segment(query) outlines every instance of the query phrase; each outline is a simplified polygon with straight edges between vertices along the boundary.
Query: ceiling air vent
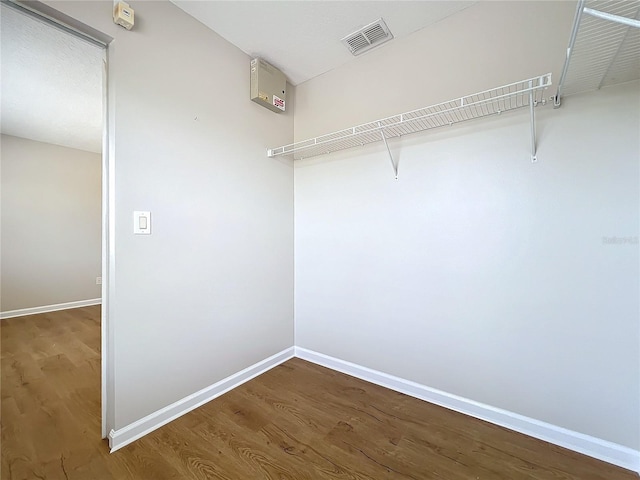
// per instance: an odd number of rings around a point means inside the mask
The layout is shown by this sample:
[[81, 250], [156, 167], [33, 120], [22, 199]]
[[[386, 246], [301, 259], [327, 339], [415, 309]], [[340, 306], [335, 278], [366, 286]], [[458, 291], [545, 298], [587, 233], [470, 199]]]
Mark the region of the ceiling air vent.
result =
[[358, 55], [392, 39], [393, 35], [389, 30], [382, 17], [374, 22], [348, 35], [342, 39], [342, 43], [348, 48], [353, 55]]

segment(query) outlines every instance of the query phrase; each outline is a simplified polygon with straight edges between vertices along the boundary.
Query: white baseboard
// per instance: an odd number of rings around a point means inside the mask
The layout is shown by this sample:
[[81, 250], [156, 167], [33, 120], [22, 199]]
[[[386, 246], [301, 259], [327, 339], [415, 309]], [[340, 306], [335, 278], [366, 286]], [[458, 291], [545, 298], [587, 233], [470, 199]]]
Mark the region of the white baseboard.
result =
[[92, 299], [49, 305], [15, 310], [10, 311], [0, 312], [0, 319], [4, 319], [9, 318], [50, 312], [100, 304], [102, 303], [101, 298], [96, 298]]
[[282, 363], [294, 357], [294, 346], [274, 355], [220, 381], [182, 399], [118, 430], [112, 430], [109, 434], [109, 443], [112, 453], [158, 428], [212, 400]]
[[537, 420], [428, 387], [420, 384], [303, 348], [295, 346], [295, 356], [311, 362], [361, 379], [452, 410], [510, 429], [627, 469], [640, 473], [640, 452], [627, 447]]

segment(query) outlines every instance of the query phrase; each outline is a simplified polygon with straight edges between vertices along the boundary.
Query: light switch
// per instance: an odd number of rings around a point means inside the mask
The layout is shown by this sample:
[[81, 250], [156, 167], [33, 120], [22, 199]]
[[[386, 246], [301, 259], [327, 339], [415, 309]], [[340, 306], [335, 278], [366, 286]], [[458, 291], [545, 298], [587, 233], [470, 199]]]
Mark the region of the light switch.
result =
[[134, 211], [134, 234], [148, 235], [151, 233], [150, 212], [148, 211]]

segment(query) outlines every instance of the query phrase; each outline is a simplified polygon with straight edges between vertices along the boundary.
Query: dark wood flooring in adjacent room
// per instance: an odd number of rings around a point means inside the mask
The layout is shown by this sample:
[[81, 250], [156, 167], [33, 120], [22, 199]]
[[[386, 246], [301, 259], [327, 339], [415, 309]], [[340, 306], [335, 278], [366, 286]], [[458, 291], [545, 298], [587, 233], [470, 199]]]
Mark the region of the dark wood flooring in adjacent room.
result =
[[635, 474], [569, 451], [299, 360], [295, 358], [110, 455], [105, 441], [100, 440], [100, 343], [99, 306], [1, 320], [2, 413], [1, 478], [5, 480], [191, 479], [278, 480], [350, 479], [535, 480], [638, 480]]

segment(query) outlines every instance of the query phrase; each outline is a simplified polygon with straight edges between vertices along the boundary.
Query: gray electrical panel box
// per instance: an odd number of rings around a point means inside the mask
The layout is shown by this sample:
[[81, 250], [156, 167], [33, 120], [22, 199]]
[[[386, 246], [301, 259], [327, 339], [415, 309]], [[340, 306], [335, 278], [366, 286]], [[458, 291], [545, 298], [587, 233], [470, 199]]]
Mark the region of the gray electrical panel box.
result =
[[259, 58], [256, 58], [251, 61], [251, 90], [250, 94], [251, 100], [277, 113], [285, 111], [286, 89], [286, 78], [281, 71]]

